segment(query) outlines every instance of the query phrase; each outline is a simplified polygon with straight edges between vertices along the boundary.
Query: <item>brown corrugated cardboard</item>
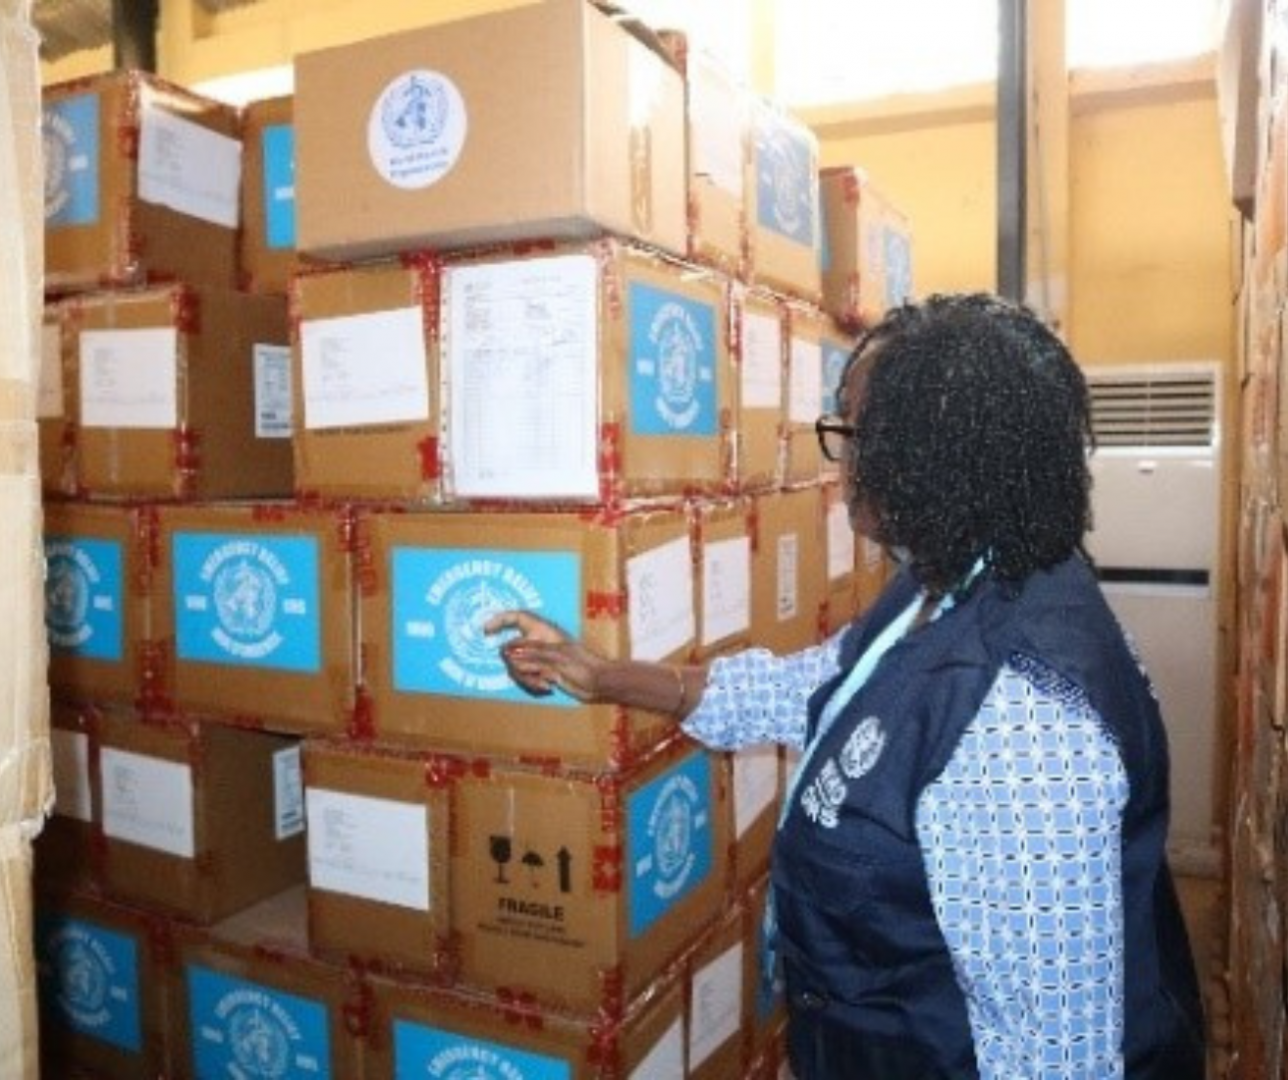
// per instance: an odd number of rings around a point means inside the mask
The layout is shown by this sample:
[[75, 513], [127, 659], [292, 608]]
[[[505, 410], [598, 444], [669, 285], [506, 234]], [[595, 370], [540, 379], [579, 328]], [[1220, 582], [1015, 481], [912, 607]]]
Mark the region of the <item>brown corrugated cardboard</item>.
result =
[[138, 71], [117, 71], [44, 87], [43, 128], [46, 159], [45, 210], [46, 288], [52, 291], [138, 284], [146, 281], [171, 280], [230, 287], [234, 284], [241, 149], [238, 110]]
[[41, 987], [42, 1075], [52, 1078], [88, 1076], [110, 1080], [171, 1076], [175, 1062], [166, 1028], [167, 1000], [166, 973], [170, 947], [169, 923], [163, 917], [118, 904], [85, 891], [57, 892], [38, 892], [35, 928], [35, 950]]
[[154, 580], [153, 635], [143, 702], [149, 714], [184, 713], [216, 716], [271, 730], [300, 733], [342, 733], [357, 724], [357, 654], [351, 557], [353, 522], [350, 512], [313, 510], [289, 504], [263, 503], [161, 508], [158, 512], [157, 566]]
[[175, 915], [204, 925], [221, 919], [305, 879], [304, 817], [299, 742], [288, 737], [192, 721], [143, 722], [134, 714], [103, 713], [100, 725], [97, 783], [103, 843], [102, 880], [104, 891], [116, 900]]
[[692, 49], [686, 33], [664, 30], [660, 36], [685, 77], [685, 106], [688, 165], [688, 258], [740, 278], [746, 275], [748, 213], [752, 180], [750, 165], [750, 95], [715, 57], [700, 49]]
[[373, 514], [360, 518], [360, 627], [369, 734], [381, 742], [602, 767], [621, 767], [660, 742], [675, 727], [672, 718], [606, 704], [584, 705], [561, 693], [534, 699], [509, 679], [498, 651], [500, 640], [487, 640], [480, 628], [492, 613], [507, 608], [533, 608], [607, 656], [678, 661], [690, 655], [696, 634], [691, 546], [686, 515], [678, 508], [624, 513], [495, 513]]
[[820, 641], [825, 634], [827, 595], [827, 555], [822, 508], [817, 486], [767, 493], [752, 497], [750, 616], [752, 642], [780, 654], [796, 652]]
[[28, 826], [24, 824], [0, 825], [0, 908], [5, 914], [4, 927], [0, 934], [0, 1074], [18, 1080], [34, 1080], [38, 1075], [38, 1017], [37, 982], [33, 954], [31, 879], [32, 860]]
[[297, 56], [295, 112], [298, 159], [298, 245], [301, 251], [329, 258], [366, 258], [425, 248], [444, 250], [520, 239], [589, 237], [606, 232], [634, 237], [678, 255], [685, 251], [685, 175], [683, 82], [675, 69], [585, 0], [552, 0]]
[[750, 746], [735, 752], [722, 752], [717, 755], [729, 771], [731, 860], [735, 893], [744, 890], [767, 871], [782, 794], [781, 752], [777, 743]]
[[731, 310], [732, 343], [731, 352], [736, 369], [735, 394], [737, 402], [734, 482], [737, 490], [743, 492], [766, 490], [778, 485], [783, 467], [786, 354], [786, 314], [779, 300], [767, 292], [738, 287], [732, 291]]
[[682, 737], [625, 774], [589, 774], [529, 769], [465, 769], [453, 784], [450, 882], [453, 932], [460, 946], [460, 981], [498, 995], [584, 1015], [618, 1018], [658, 975], [703, 935], [720, 910], [728, 884], [725, 800], [718, 763], [705, 751]]
[[747, 977], [748, 971], [745, 909], [734, 903], [686, 960], [687, 1050], [687, 1068], [683, 1076], [699, 1080], [743, 1080], [751, 1029]]
[[843, 487], [837, 479], [824, 480], [819, 489], [823, 522], [821, 532], [825, 553], [827, 601], [825, 634], [832, 634], [849, 623], [860, 608], [860, 583], [859, 548], [863, 542], [857, 536], [852, 525]]
[[363, 1078], [361, 1034], [369, 1023], [365, 980], [348, 967], [329, 964], [309, 954], [306, 933], [306, 905], [302, 887], [285, 891], [209, 929], [176, 927], [176, 953], [170, 992], [169, 1035], [179, 1061], [174, 1080], [253, 1076]]
[[445, 498], [458, 504], [507, 500], [616, 503], [629, 499], [717, 493], [727, 490], [732, 466], [733, 372], [729, 364], [725, 281], [709, 271], [615, 241], [448, 259], [443, 275], [444, 473]]
[[[822, 379], [821, 383], [820, 414], [843, 417], [845, 407], [840, 400], [841, 382], [849, 359], [856, 343], [855, 337], [829, 317], [824, 322], [820, 337]], [[840, 462], [831, 462], [820, 455], [820, 475], [824, 480], [840, 477]]]
[[149, 632], [149, 590], [155, 526], [153, 516], [146, 508], [49, 501], [44, 508], [45, 599], [44, 622], [49, 645], [48, 683], [55, 693], [67, 701], [83, 703], [134, 703], [142, 692], [143, 663]]
[[704, 660], [714, 655], [750, 645], [752, 640], [752, 617], [751, 604], [753, 531], [752, 504], [748, 499], [699, 502], [693, 507], [695, 560], [698, 603], [698, 640], [693, 659]]
[[243, 111], [243, 164], [241, 190], [242, 226], [238, 240], [238, 280], [241, 288], [251, 292], [286, 293], [291, 276], [303, 265], [295, 246], [295, 171], [293, 97], [283, 96], [252, 102]]
[[450, 980], [455, 970], [449, 932], [448, 856], [450, 771], [429, 757], [380, 751], [354, 744], [329, 744], [314, 738], [303, 745], [309, 875], [309, 940], [314, 953], [342, 962], [353, 956], [384, 970], [413, 972], [440, 980]]
[[39, 379], [36, 396], [36, 416], [39, 439], [40, 472], [43, 492], [52, 497], [74, 495], [78, 489], [75, 471], [75, 419], [79, 412], [74, 369], [68, 367], [67, 344], [61, 305], [52, 301], [44, 306], [41, 328], [41, 350]]
[[823, 339], [829, 328], [829, 319], [816, 307], [796, 302], [786, 304], [787, 327], [786, 388], [784, 410], [784, 461], [781, 479], [784, 487], [815, 485], [822, 476], [822, 459], [814, 424], [824, 409], [823, 374], [824, 362]]
[[886, 311], [912, 296], [911, 231], [906, 217], [876, 189], [863, 170], [853, 166], [836, 166], [823, 169], [819, 178], [826, 242], [822, 278], [824, 307], [841, 325], [854, 329], [874, 324]]
[[559, 1077], [568, 1080], [599, 1080], [605, 1076], [668, 1080], [684, 1076], [684, 1024], [682, 989], [676, 977], [657, 981], [624, 1020], [611, 1024], [557, 1015], [523, 1001], [472, 996], [381, 978], [372, 978], [373, 1020], [365, 1066], [365, 1080], [392, 1080], [404, 1076]]
[[35, 879], [41, 889], [62, 891], [94, 888], [98, 882], [96, 830], [100, 823], [93, 772], [98, 753], [98, 712], [90, 707], [77, 707], [55, 702], [51, 710], [51, 753], [55, 798], [51, 813], [34, 841]]
[[65, 304], [78, 403], [76, 472], [83, 492], [93, 497], [195, 500], [282, 496], [292, 493], [288, 337], [285, 298], [171, 284], [142, 290], [90, 294]]
[[297, 488], [307, 497], [377, 499], [433, 504], [439, 497], [439, 436], [440, 406], [438, 320], [439, 268], [431, 256], [394, 262], [339, 268], [297, 276], [292, 283], [292, 383], [296, 423], [293, 444]]
[[750, 280], [791, 296], [817, 304], [821, 292], [820, 257], [821, 229], [818, 190], [819, 141], [810, 129], [787, 111], [768, 100], [758, 99], [752, 102], [752, 159], [753, 179], [748, 234]]

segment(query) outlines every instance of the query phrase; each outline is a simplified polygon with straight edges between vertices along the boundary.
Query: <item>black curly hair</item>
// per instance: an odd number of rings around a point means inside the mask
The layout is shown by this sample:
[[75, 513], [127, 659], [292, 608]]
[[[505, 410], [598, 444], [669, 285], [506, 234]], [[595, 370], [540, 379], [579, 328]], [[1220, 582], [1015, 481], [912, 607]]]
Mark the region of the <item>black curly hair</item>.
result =
[[1027, 308], [983, 293], [936, 296], [895, 309], [858, 340], [849, 362], [870, 361], [866, 385], [857, 402], [841, 402], [858, 427], [850, 460], [854, 495], [877, 521], [876, 539], [890, 547], [906, 549], [914, 576], [934, 596], [958, 590], [980, 558], [990, 576], [1016, 590], [1029, 575], [1085, 551], [1082, 539], [1091, 522], [1088, 454], [1093, 444], [1089, 396], [1082, 372], [1060, 339]]

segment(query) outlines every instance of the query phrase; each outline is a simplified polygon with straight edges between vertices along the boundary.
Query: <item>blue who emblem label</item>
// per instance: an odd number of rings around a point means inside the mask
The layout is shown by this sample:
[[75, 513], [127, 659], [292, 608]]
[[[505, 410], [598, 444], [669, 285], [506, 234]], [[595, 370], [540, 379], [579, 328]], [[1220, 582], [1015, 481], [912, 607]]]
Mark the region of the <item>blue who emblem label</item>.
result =
[[816, 245], [818, 212], [817, 179], [814, 154], [809, 142], [785, 123], [775, 118], [763, 119], [757, 126], [755, 156], [758, 225], [795, 243], [812, 248]]
[[570, 1080], [572, 1073], [569, 1061], [487, 1040], [395, 1018], [394, 1023], [394, 1080], [542, 1080]]
[[629, 934], [634, 938], [645, 932], [709, 877], [712, 868], [713, 848], [710, 759], [698, 753], [639, 789], [628, 798]]
[[187, 661], [199, 661], [225, 665], [313, 673], [321, 669], [321, 633], [319, 544], [315, 538], [179, 532], [173, 537], [174, 605], [178, 658]]
[[123, 605], [124, 599], [122, 546], [118, 541], [47, 535], [45, 539], [46, 566], [45, 595], [45, 620], [48, 640], [52, 653], [118, 663], [123, 657]]
[[714, 435], [718, 431], [716, 372], [716, 314], [713, 305], [637, 281], [629, 288], [631, 369], [630, 410], [632, 433], [646, 435], [694, 436]]
[[138, 948], [134, 938], [94, 923], [62, 916], [38, 916], [35, 941], [41, 997], [47, 1017], [57, 1017], [67, 1028], [134, 1054], [142, 1048]]
[[295, 165], [294, 128], [288, 124], [267, 126], [262, 133], [261, 145], [263, 164], [263, 182], [265, 245], [272, 250], [294, 249], [296, 241]]
[[391, 554], [393, 686], [397, 691], [536, 703], [567, 707], [577, 703], [561, 694], [533, 699], [509, 678], [499, 651], [500, 639], [485, 634], [481, 627], [498, 611], [521, 608], [536, 611], [577, 637], [580, 633], [581, 566], [574, 553], [395, 547]]
[[54, 228], [97, 224], [100, 214], [99, 144], [100, 106], [98, 95], [90, 94], [72, 97], [46, 105], [42, 114], [42, 136], [45, 171], [44, 197], [46, 226]]
[[369, 115], [367, 137], [368, 151], [373, 167], [386, 182], [403, 189], [418, 189], [433, 185], [454, 168], [464, 148], [468, 132], [468, 119], [464, 100], [455, 84], [446, 75], [422, 69], [403, 73], [387, 85], [376, 100]]

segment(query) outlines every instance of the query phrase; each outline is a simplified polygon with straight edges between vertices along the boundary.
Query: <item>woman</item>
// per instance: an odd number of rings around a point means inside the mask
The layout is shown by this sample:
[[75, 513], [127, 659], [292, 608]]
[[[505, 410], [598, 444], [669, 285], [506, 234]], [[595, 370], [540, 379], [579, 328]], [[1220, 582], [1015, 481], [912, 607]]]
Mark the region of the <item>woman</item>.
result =
[[605, 659], [528, 612], [503, 612], [488, 627], [520, 631], [503, 649], [512, 677], [535, 694], [558, 688], [578, 698], [673, 712], [695, 739], [725, 749], [773, 739], [803, 749], [776, 837], [772, 871], [775, 940], [789, 1007], [788, 1051], [799, 1080], [1106, 1078], [1201, 1080], [1204, 1074], [1202, 1014], [1190, 951], [1165, 856], [1169, 778], [1165, 733], [1150, 684], [1103, 599], [1082, 544], [1089, 521], [1089, 400], [1082, 374], [1063, 344], [1027, 310], [986, 295], [936, 297], [895, 310], [859, 341], [842, 380], [840, 416], [816, 424], [825, 454], [841, 462], [853, 526], [891, 551], [901, 569], [870, 609], [832, 640], [785, 658], [755, 648], [700, 668]]

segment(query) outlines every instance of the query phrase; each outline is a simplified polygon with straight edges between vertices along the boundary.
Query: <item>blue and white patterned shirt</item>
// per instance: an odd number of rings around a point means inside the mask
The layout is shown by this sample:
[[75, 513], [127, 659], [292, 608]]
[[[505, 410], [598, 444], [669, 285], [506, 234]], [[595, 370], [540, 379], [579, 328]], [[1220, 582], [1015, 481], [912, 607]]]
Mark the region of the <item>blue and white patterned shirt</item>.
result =
[[[1122, 761], [1101, 720], [1082, 693], [1035, 660], [1017, 655], [1001, 671], [942, 774], [924, 790], [917, 805], [916, 827], [936, 915], [965, 998], [981, 1080], [1114, 1080], [1123, 1076], [1121, 1049], [1124, 1023], [1121, 831], [1129, 784]], [[709, 746], [726, 750], [771, 741], [802, 749], [806, 726], [806, 702], [815, 688], [838, 672], [839, 633], [821, 645], [781, 658], [760, 648], [713, 661], [701, 701], [683, 724], [688, 733]]]

